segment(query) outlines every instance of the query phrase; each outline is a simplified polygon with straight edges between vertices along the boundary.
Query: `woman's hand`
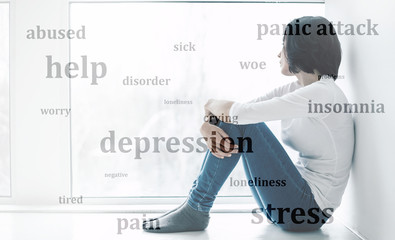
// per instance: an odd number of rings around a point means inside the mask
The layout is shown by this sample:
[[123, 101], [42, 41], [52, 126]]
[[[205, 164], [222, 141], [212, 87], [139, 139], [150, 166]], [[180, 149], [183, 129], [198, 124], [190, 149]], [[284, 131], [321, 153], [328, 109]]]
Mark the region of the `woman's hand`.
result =
[[201, 127], [200, 131], [205, 140], [209, 150], [210, 150], [212, 154], [218, 158], [230, 157], [232, 153], [238, 153], [238, 146], [234, 144], [233, 140], [220, 128], [214, 125], [205, 122]]

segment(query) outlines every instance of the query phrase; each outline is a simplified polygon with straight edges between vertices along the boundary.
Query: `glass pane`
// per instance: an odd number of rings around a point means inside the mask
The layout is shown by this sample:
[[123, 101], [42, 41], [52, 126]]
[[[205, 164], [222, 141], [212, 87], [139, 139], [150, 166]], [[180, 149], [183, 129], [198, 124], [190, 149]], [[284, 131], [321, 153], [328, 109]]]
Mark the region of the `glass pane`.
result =
[[10, 147], [9, 108], [9, 7], [8, 3], [0, 3], [0, 196], [11, 196], [10, 181]]
[[[277, 86], [286, 84], [289, 79], [280, 75], [277, 55], [282, 47], [282, 30], [265, 35], [258, 41], [258, 24], [265, 24], [274, 31], [276, 25], [280, 28], [294, 18], [306, 15], [324, 15], [324, 4], [212, 3], [72, 3], [71, 8], [71, 28], [80, 31], [80, 37], [86, 39], [72, 39], [71, 44], [71, 61], [78, 64], [80, 70], [73, 70], [71, 80], [71, 117], [73, 194], [93, 197], [185, 196], [198, 173], [205, 155], [200, 137], [199, 129], [203, 120], [203, 105], [210, 98], [246, 101], [259, 96]], [[233, 187], [228, 180], [221, 191], [222, 196], [250, 195], [248, 187]], [[231, 175], [232, 180], [246, 179], [240, 163]], [[273, 130], [278, 133], [279, 123], [271, 123]], [[254, 62], [251, 67], [247, 70], [243, 63]]]

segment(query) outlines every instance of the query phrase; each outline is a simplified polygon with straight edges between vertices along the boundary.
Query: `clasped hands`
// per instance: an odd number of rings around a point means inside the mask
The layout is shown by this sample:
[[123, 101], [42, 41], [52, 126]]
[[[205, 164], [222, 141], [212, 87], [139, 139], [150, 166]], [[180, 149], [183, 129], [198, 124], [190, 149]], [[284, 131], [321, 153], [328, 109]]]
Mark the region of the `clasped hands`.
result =
[[[200, 131], [205, 140], [208, 147], [212, 154], [218, 158], [222, 159], [226, 157], [230, 157], [231, 154], [238, 153], [238, 145], [234, 144], [233, 139], [229, 137], [227, 133], [219, 127], [208, 122], [204, 122], [201, 127]], [[217, 100], [211, 99], [205, 104], [204, 108], [206, 116], [229, 116], [229, 111], [233, 103], [232, 101], [222, 100]]]

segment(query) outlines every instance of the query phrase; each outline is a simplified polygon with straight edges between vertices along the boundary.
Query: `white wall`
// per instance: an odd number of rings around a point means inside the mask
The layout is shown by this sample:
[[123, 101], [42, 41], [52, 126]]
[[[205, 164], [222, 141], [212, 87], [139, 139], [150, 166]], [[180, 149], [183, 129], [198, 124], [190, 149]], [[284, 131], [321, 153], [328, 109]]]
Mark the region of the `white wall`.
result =
[[395, 148], [394, 144], [395, 128], [394, 122], [395, 116], [395, 103], [394, 98], [395, 80], [393, 72], [395, 68], [395, 20], [394, 16], [395, 4], [393, 0], [372, 1], [368, 0], [326, 0], [326, 16], [330, 21], [354, 24], [366, 23], [366, 19], [371, 19], [372, 23], [378, 24], [378, 36], [340, 36], [343, 54], [341, 73], [346, 78], [337, 82], [344, 89], [351, 102], [360, 103], [370, 103], [372, 99], [377, 103], [385, 103], [385, 114], [363, 114], [355, 115], [356, 141], [352, 173], [348, 188], [342, 205], [338, 212], [347, 225], [366, 239], [390, 239], [393, 232], [393, 217], [395, 213], [393, 206], [395, 198], [394, 172], [395, 166]]

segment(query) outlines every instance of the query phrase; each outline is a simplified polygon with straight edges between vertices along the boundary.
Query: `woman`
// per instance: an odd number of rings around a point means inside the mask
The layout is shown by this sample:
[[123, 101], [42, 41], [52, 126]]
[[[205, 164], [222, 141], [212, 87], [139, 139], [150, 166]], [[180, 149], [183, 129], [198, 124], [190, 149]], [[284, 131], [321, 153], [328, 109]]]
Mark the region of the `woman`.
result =
[[[283, 229], [291, 231], [310, 231], [319, 229], [331, 216], [339, 205], [348, 180], [352, 158], [354, 142], [353, 121], [350, 113], [334, 112], [322, 106], [332, 106], [336, 103], [344, 104], [348, 102], [340, 88], [335, 84], [341, 59], [341, 50], [339, 41], [331, 23], [323, 17], [301, 17], [288, 24], [284, 33], [282, 50], [279, 54], [281, 73], [287, 76], [295, 76], [298, 80], [275, 89], [265, 95], [247, 103], [239, 103], [222, 100], [209, 100], [205, 107], [206, 114], [213, 116], [227, 116], [231, 119], [237, 118], [238, 125], [221, 121], [216, 124], [204, 122], [200, 130], [210, 150], [206, 155], [199, 176], [195, 181], [187, 199], [182, 205], [158, 218], [143, 223], [143, 228], [149, 232], [172, 232], [204, 230], [208, 226], [210, 210], [218, 192], [241, 157], [252, 193], [260, 209], [265, 212], [269, 220]], [[282, 120], [282, 141], [300, 153], [295, 165], [265, 123], [272, 120]], [[251, 144], [252, 151], [240, 151], [241, 147], [234, 144], [234, 140], [240, 138], [252, 140], [241, 144]], [[284, 184], [261, 186], [256, 185], [256, 178], [268, 180], [280, 180]]]

